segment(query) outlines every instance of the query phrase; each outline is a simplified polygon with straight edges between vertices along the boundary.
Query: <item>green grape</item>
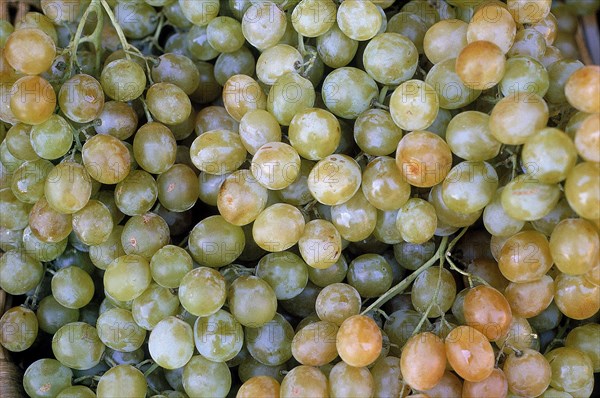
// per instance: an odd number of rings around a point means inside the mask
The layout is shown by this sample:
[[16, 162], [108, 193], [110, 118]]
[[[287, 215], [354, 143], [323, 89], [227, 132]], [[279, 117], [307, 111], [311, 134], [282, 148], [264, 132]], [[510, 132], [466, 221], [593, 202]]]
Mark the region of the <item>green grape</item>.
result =
[[132, 170], [124, 179], [117, 184], [114, 190], [114, 200], [117, 207], [121, 212], [129, 216], [141, 215], [151, 210], [155, 203], [158, 197], [158, 186], [152, 175], [143, 170]]
[[303, 62], [302, 54], [298, 50], [291, 46], [286, 44], [278, 44], [263, 51], [256, 62], [256, 73], [259, 80], [265, 84], [273, 85], [277, 79], [286, 73], [299, 73]]
[[214, 69], [214, 65], [210, 63], [202, 61], [196, 61], [195, 64], [199, 72], [200, 80], [198, 87], [190, 96], [191, 100], [196, 103], [203, 104], [209, 103], [217, 99], [221, 94], [221, 87], [215, 78]]
[[423, 199], [417, 198], [410, 198], [399, 210], [396, 217], [396, 226], [400, 233], [403, 240], [410, 243], [421, 244], [432, 238], [437, 226], [437, 219], [435, 207]]
[[266, 206], [268, 197], [268, 190], [264, 187], [252, 176], [250, 170], [242, 169], [234, 172], [225, 179], [220, 188], [217, 199], [217, 206], [220, 214], [226, 221], [234, 225], [246, 225], [254, 221]]
[[216, 268], [224, 266], [233, 262], [243, 251], [245, 244], [245, 237], [241, 227], [230, 223], [222, 216], [219, 215], [206, 218], [198, 223], [192, 230], [189, 237], [189, 249], [193, 258], [201, 265]]
[[428, 196], [428, 202], [433, 205], [440, 225], [444, 225], [445, 224], [452, 227], [463, 227], [471, 225], [477, 221], [482, 213], [484, 209], [470, 213], [461, 213], [451, 210], [445, 203], [442, 196], [442, 184], [438, 184], [432, 188]]
[[176, 164], [168, 170], [160, 175], [157, 180], [158, 190], [158, 198], [161, 204], [168, 210], [176, 212], [183, 212], [192, 208], [198, 198], [199, 184], [198, 179], [195, 173], [189, 166], [182, 164]]
[[94, 246], [90, 246], [90, 259], [95, 266], [100, 269], [106, 269], [112, 261], [121, 256], [126, 255], [121, 243], [121, 234], [124, 226], [119, 225], [115, 225], [107, 240], [99, 245]]
[[572, 275], [580, 275], [589, 272], [595, 265], [598, 261], [598, 257], [600, 254], [600, 245], [598, 241], [598, 234], [592, 224], [586, 220], [573, 218], [563, 220], [557, 224], [551, 234], [549, 243], [552, 256], [554, 263], [561, 272]]
[[44, 272], [44, 268], [41, 263], [19, 250], [11, 250], [0, 256], [0, 288], [10, 295], [21, 295], [36, 287], [42, 280]]
[[598, 220], [600, 217], [600, 211], [596, 205], [599, 199], [599, 188], [598, 175], [600, 175], [600, 164], [592, 162], [581, 162], [573, 168], [567, 177], [564, 187], [565, 195], [570, 206], [579, 216], [592, 220]]
[[490, 164], [485, 162], [471, 162], [468, 161], [460, 163], [452, 168], [444, 180], [442, 187], [442, 197], [446, 205], [452, 210], [456, 212], [468, 214], [483, 209], [492, 199], [495, 192], [498, 187], [498, 177], [496, 172]]
[[361, 188], [363, 193], [368, 201], [379, 210], [389, 211], [398, 209], [405, 204], [409, 198], [411, 189], [409, 184], [405, 181], [393, 158], [385, 156], [381, 156], [374, 159], [369, 163], [363, 172]]
[[[444, 269], [440, 270], [433, 268], [429, 268], [415, 279], [412, 290], [411, 297], [414, 308], [423, 314], [428, 307], [433, 302], [431, 309], [428, 314], [428, 317], [433, 318], [437, 317], [449, 310], [452, 306], [456, 293], [456, 284], [452, 275], [448, 270]], [[439, 291], [434, 297], [434, 295], [437, 290], [438, 278], [441, 278], [441, 283]]]
[[245, 160], [247, 154], [240, 138], [240, 135], [232, 131], [219, 129], [205, 132], [198, 136], [193, 142], [190, 148], [190, 154], [193, 164], [200, 170], [210, 174], [215, 174], [219, 175], [232, 172], [238, 169]]
[[216, 175], [203, 172], [200, 172], [198, 177], [199, 183], [199, 190], [198, 197], [202, 202], [211, 206], [217, 206], [217, 198], [222, 184], [229, 174]]
[[22, 306], [18, 306], [10, 309], [5, 312], [0, 319], [0, 330], [2, 330], [2, 334], [0, 338], [0, 343], [3, 347], [12, 352], [21, 352], [31, 347], [35, 341], [38, 334], [38, 321], [35, 313], [31, 310]]
[[37, 398], [44, 398], [55, 397], [61, 391], [66, 388], [71, 386], [73, 374], [72, 370], [55, 359], [45, 358], [36, 361], [29, 365], [25, 371], [23, 378], [23, 386], [26, 392], [30, 397]]
[[473, 161], [482, 161], [491, 159], [497, 156], [500, 150], [501, 143], [494, 138], [488, 126], [489, 115], [481, 112], [473, 111], [465, 111], [454, 116], [448, 125], [445, 136], [448, 145], [454, 154], [466, 160]]
[[268, 283], [273, 289], [278, 300], [285, 300], [290, 299], [300, 294], [306, 286], [308, 279], [308, 268], [306, 263], [298, 256], [290, 252], [279, 252], [277, 253], [269, 253], [261, 258], [256, 267], [256, 275]]
[[277, 190], [285, 188], [289, 185], [297, 178], [300, 168], [301, 159], [296, 149], [288, 144], [280, 142], [273, 142], [264, 145], [259, 148], [254, 155], [251, 162], [250, 169], [253, 175], [260, 184], [271, 190]]
[[305, 289], [297, 296], [289, 300], [284, 300], [280, 301], [282, 308], [288, 313], [300, 318], [305, 318], [314, 312], [316, 299], [321, 289], [309, 281]]
[[148, 341], [148, 346], [151, 357], [158, 365], [166, 369], [174, 369], [179, 368], [187, 364], [192, 357], [194, 349], [194, 345], [193, 332], [191, 326], [184, 321], [172, 316], [163, 319], [155, 325], [150, 334]]
[[181, 280], [178, 292], [179, 299], [183, 307], [190, 313], [196, 316], [208, 316], [217, 312], [224, 304], [226, 300], [227, 291], [225, 279], [219, 272], [213, 269], [205, 267], [198, 267], [188, 272]]
[[198, 1], [192, 0], [179, 0], [179, 6], [184, 16], [196, 26], [204, 26], [206, 25], [219, 14], [220, 4], [218, 0], [202, 0]]
[[69, 161], [65, 161], [55, 166], [50, 172], [46, 178], [44, 190], [46, 200], [51, 207], [57, 211], [64, 214], [72, 214], [82, 209], [89, 201], [92, 191], [92, 182], [90, 176], [83, 165]]
[[348, 65], [356, 55], [358, 48], [358, 42], [352, 39], [342, 32], [337, 23], [332, 25], [328, 31], [317, 37], [316, 42], [316, 50], [319, 57], [323, 62], [326, 65], [332, 68], [339, 68]]
[[[321, 320], [333, 323], [340, 327], [343, 321], [351, 316], [359, 314], [361, 306], [361, 295], [357, 289], [353, 284], [356, 280], [357, 272], [359, 272], [355, 266], [353, 277], [349, 273], [349, 284], [343, 283], [333, 283], [325, 287], [318, 295], [315, 305], [315, 309], [318, 316]], [[377, 272], [378, 270], [374, 269], [369, 270], [367, 268], [366, 271], [373, 271]], [[365, 271], [364, 267], [359, 266], [363, 271]], [[379, 271], [388, 271], [381, 268]], [[358, 287], [364, 287], [367, 285], [362, 285]], [[350, 278], [352, 278], [353, 282], [350, 282]], [[369, 286], [372, 288], [375, 286]]]
[[42, 158], [50, 160], [58, 159], [67, 153], [71, 147], [73, 140], [73, 130], [70, 124], [61, 116], [57, 114], [53, 114], [47, 120], [40, 124], [32, 126], [29, 139], [32, 147], [36, 154]]
[[19, 201], [32, 204], [39, 200], [44, 195], [44, 183], [50, 171], [54, 166], [48, 161], [44, 159], [38, 159], [31, 161], [27, 161], [20, 165], [14, 172], [10, 186], [14, 195]]
[[515, 92], [534, 93], [542, 97], [545, 95], [549, 87], [549, 77], [545, 67], [540, 62], [533, 58], [526, 56], [515, 56], [509, 58], [506, 62], [506, 69], [503, 77], [499, 84], [500, 89], [503, 95], [507, 96]]
[[162, 123], [169, 124], [178, 124], [184, 122], [189, 116], [191, 112], [191, 101], [184, 91], [179, 87], [171, 83], [160, 82], [152, 85], [146, 92], [146, 100], [147, 106], [150, 112], [155, 119]]
[[298, 242], [299, 251], [306, 264], [315, 269], [327, 269], [333, 266], [339, 261], [342, 250], [342, 245], [341, 236], [337, 229], [330, 221], [318, 219], [307, 222]]
[[116, 299], [122, 301], [128, 301], [134, 299], [143, 293], [150, 284], [151, 280], [150, 270], [148, 262], [144, 257], [136, 254], [128, 254], [119, 257], [112, 261], [108, 266], [104, 275], [104, 287], [106, 292]]
[[291, 16], [293, 27], [298, 33], [305, 37], [318, 37], [329, 31], [336, 22], [336, 15], [337, 11], [335, 3], [331, 0], [302, 0], [294, 8]]
[[98, 134], [89, 139], [84, 145], [82, 149], [83, 164], [91, 177], [100, 182], [106, 184], [115, 184], [123, 180], [130, 172], [132, 160], [130, 153], [124, 142], [113, 136]]
[[166, 53], [157, 58], [157, 64], [152, 68], [151, 72], [152, 78], [154, 82], [162, 82], [174, 84], [183, 90], [187, 95], [191, 95], [197, 88], [200, 82], [200, 77], [199, 72], [192, 60], [184, 55], [170, 53]]
[[539, 219], [547, 215], [556, 205], [560, 197], [560, 190], [558, 184], [547, 184], [540, 182], [535, 177], [528, 174], [523, 174], [515, 178], [505, 186], [501, 196], [501, 203], [506, 213], [511, 217], [518, 220], [527, 221], [531, 221]]
[[138, 117], [133, 107], [126, 103], [115, 101], [107, 101], [104, 105], [103, 109], [98, 118], [100, 125], [94, 127], [98, 134], [109, 135], [113, 136], [121, 140], [125, 140], [134, 134], [138, 123]]
[[350, 366], [343, 362], [340, 362], [334, 365], [329, 374], [329, 392], [330, 396], [340, 397], [359, 396], [373, 396], [375, 387], [374, 378], [369, 370], [363, 366], [359, 368]]
[[119, 224], [123, 220], [125, 216], [120, 210], [115, 202], [115, 196], [113, 190], [100, 190], [95, 195], [95, 199], [99, 201], [105, 205], [108, 209], [111, 215], [113, 222], [113, 228]]
[[336, 204], [331, 207], [331, 221], [339, 232], [341, 237], [351, 242], [357, 242], [366, 238], [372, 233], [375, 228], [377, 217], [377, 209], [369, 203], [364, 194], [359, 190], [348, 200], [341, 204]]
[[198, 317], [194, 325], [194, 339], [197, 350], [204, 357], [209, 360], [216, 362], [224, 362], [232, 359], [241, 351], [244, 340], [244, 335], [242, 327], [231, 314], [223, 310], [217, 312], [207, 317]]
[[107, 359], [111, 361], [117, 365], [135, 365], [144, 360], [144, 350], [140, 349], [130, 352], [124, 352], [112, 349], [107, 347], [105, 351], [105, 360]]
[[235, 121], [240, 122], [243, 116], [247, 113], [254, 110], [267, 108], [267, 97], [258, 82], [251, 77], [246, 75], [239, 74], [230, 77], [223, 86], [223, 101], [225, 108], [229, 114]]
[[254, 276], [241, 276], [234, 281], [229, 288], [228, 297], [229, 308], [232, 314], [243, 326], [252, 327], [259, 327], [272, 320], [276, 313], [277, 299], [274, 291], [266, 281]]
[[[411, 336], [419, 323], [422, 315], [411, 309], [407, 309], [405, 310], [400, 310], [396, 311], [390, 315], [388, 320], [386, 320], [384, 325], [383, 330], [388, 336], [391, 343], [396, 345], [398, 347], [392, 346], [390, 352], [396, 355], [400, 355], [400, 347], [403, 347]], [[430, 324], [429, 320], [426, 320], [423, 327], [427, 328]]]
[[32, 127], [23, 123], [17, 123], [6, 132], [5, 142], [6, 141], [7, 148], [11, 155], [18, 159], [25, 161], [28, 160], [35, 160], [39, 158], [32, 146], [30, 138]]
[[561, 221], [567, 218], [575, 218], [576, 214], [574, 211], [569, 205], [566, 198], [562, 197], [554, 208], [545, 216], [540, 219], [531, 222], [532, 226], [537, 230], [543, 233], [548, 236], [550, 236], [556, 225]]
[[254, 155], [259, 148], [268, 143], [281, 141], [281, 127], [273, 115], [263, 109], [256, 109], [247, 112], [240, 120], [239, 129], [239, 135], [243, 145], [250, 154]]
[[380, 242], [387, 244], [397, 244], [403, 241], [401, 233], [396, 226], [396, 222], [398, 210], [393, 210], [387, 211], [377, 210], [377, 222], [372, 236]]
[[570, 171], [575, 166], [577, 155], [577, 151], [573, 142], [563, 131], [553, 128], [544, 128], [526, 141], [522, 148], [521, 159], [523, 166], [527, 171], [530, 174], [541, 182], [549, 184], [557, 183], [565, 179]]
[[100, 82], [104, 91], [108, 97], [117, 101], [125, 102], [133, 100], [139, 97], [144, 91], [146, 84], [146, 76], [141, 66], [133, 60], [125, 59], [117, 59], [105, 65], [100, 76]]
[[566, 83], [572, 74], [584, 66], [581, 61], [573, 59], [566, 58], [557, 61], [552, 64], [547, 66], [547, 70], [549, 79], [549, 87], [545, 97], [548, 102], [554, 104], [563, 104], [567, 102], [567, 99], [565, 93]]
[[49, 295], [42, 299], [39, 304], [36, 314], [39, 329], [51, 335], [55, 333], [63, 326], [69, 323], [78, 321], [80, 312], [78, 309], [71, 309], [63, 306], [55, 300], [53, 296]]
[[467, 37], [466, 37], [468, 25], [466, 22], [456, 19], [448, 19], [437, 22], [428, 29], [425, 34], [423, 40], [423, 46], [424, 52], [428, 59], [434, 64], [436, 64], [446, 59], [456, 58], [462, 49], [467, 46]]
[[598, 323], [589, 323], [578, 327], [571, 330], [568, 334], [565, 341], [565, 346], [571, 348], [579, 350], [587, 355], [591, 359], [593, 366], [593, 371], [597, 372], [600, 367], [600, 352], [597, 345], [595, 343], [600, 332], [600, 328]]
[[513, 45], [506, 55], [511, 58], [518, 56], [528, 56], [534, 59], [539, 60], [544, 54], [546, 50], [546, 42], [544, 36], [536, 30], [532, 28], [526, 28], [517, 31]]
[[136, 215], [130, 218], [126, 223], [123, 229], [121, 237], [121, 243], [126, 254], [140, 255], [149, 261], [154, 254], [161, 248], [169, 243], [170, 233], [168, 225], [164, 219], [156, 214], [150, 212], [142, 215]]
[[412, 10], [408, 12], [402, 11], [392, 16], [387, 22], [385, 29], [387, 32], [392, 33], [400, 34], [406, 37], [412, 41], [420, 54], [424, 54], [424, 38], [428, 28], [423, 19]]
[[371, 156], [383, 156], [392, 154], [396, 149], [399, 141], [402, 137], [402, 131], [394, 122], [389, 112], [381, 109], [369, 109], [357, 116], [354, 125], [354, 140], [361, 150]]
[[359, 69], [352, 67], [343, 67], [335, 70], [328, 74], [323, 83], [321, 92], [323, 101], [328, 109], [334, 114], [339, 117], [349, 119], [354, 119], [369, 108], [371, 104], [378, 94], [378, 87], [374, 80], [365, 72]]
[[538, 315], [528, 319], [529, 323], [537, 332], [542, 333], [552, 329], [556, 328], [560, 322], [563, 316], [558, 307], [553, 300], [548, 307]]
[[267, 251], [274, 252], [279, 252], [287, 249], [296, 244], [302, 235], [305, 225], [305, 219], [301, 212], [295, 207], [291, 205], [282, 203], [276, 203], [266, 208], [259, 214], [254, 222], [252, 229], [252, 236], [258, 246]]
[[99, 315], [96, 326], [100, 340], [108, 347], [123, 352], [131, 352], [135, 351], [141, 347], [146, 337], [146, 330], [142, 328], [135, 322], [131, 312], [125, 309], [117, 308], [113, 308]]
[[403, 83], [394, 90], [390, 99], [390, 113], [395, 123], [404, 130], [408, 130], [412, 131], [425, 129], [433, 123], [438, 113], [440, 105], [440, 101], [437, 93], [433, 87], [423, 81], [417, 80], [410, 80]]
[[215, 79], [219, 85], [224, 86], [229, 78], [236, 75], [246, 75], [250, 76], [255, 74], [256, 66], [255, 67], [256, 61], [251, 51], [247, 47], [243, 46], [241, 48], [233, 52], [220, 54], [217, 59], [214, 66], [214, 75]]
[[347, 274], [347, 280], [350, 285], [356, 289], [361, 296], [367, 298], [376, 297], [386, 292], [392, 286], [392, 268], [384, 257], [373, 253], [360, 255], [350, 262]]
[[117, 396], [123, 396], [141, 398], [146, 396], [147, 390], [147, 382], [142, 372], [132, 365], [125, 364], [112, 367], [101, 376], [97, 386], [96, 393], [99, 398], [107, 398]]
[[63, 364], [73, 369], [84, 370], [89, 369], [97, 365], [100, 361], [104, 352], [105, 346], [99, 338], [96, 328], [83, 322], [74, 322], [62, 326], [54, 335], [52, 339], [52, 351], [56, 358]]
[[133, 300], [131, 307], [131, 312], [136, 324], [147, 330], [151, 330], [163, 319], [169, 316], [176, 316], [180, 308], [180, 302], [177, 293], [173, 293], [167, 288], [151, 283], [147, 289], [140, 295]]
[[113, 229], [113, 220], [110, 211], [102, 202], [93, 199], [88, 202], [84, 208], [74, 213], [72, 217], [73, 231], [82, 242], [87, 245], [98, 245], [106, 241], [109, 237]]
[[274, 317], [262, 326], [257, 327], [249, 326], [245, 328], [245, 345], [253, 359], [261, 364], [271, 366], [278, 366], [282, 365], [292, 357], [292, 341], [294, 337], [294, 330], [290, 323], [280, 314], [275, 313]]
[[77, 74], [72, 77], [62, 85], [58, 94], [58, 104], [67, 118], [77, 123], [87, 123], [97, 118], [100, 114], [104, 105], [104, 93], [101, 84], [94, 77], [84, 74]]
[[339, 6], [337, 13], [337, 23], [340, 28], [346, 35], [355, 40], [362, 41], [368, 40], [374, 37], [380, 30], [382, 23], [382, 16], [375, 4], [368, 2], [364, 2], [355, 0], [351, 0], [346, 3]]
[[[391, 85], [397, 85], [413, 77], [416, 70], [418, 58], [418, 53], [417, 49], [411, 40], [405, 36], [395, 33], [382, 33], [370, 40], [365, 49], [363, 55], [363, 61], [365, 70], [373, 79], [382, 84]], [[376, 59], [386, 59], [386, 63], [376, 63]]]
[[219, 52], [212, 47], [208, 41], [207, 30], [206, 26], [193, 25], [186, 34], [187, 48], [188, 50], [194, 60], [207, 61], [214, 59], [219, 55]]
[[[20, 230], [25, 228], [28, 223], [28, 218], [30, 218], [30, 211], [32, 207], [30, 204], [22, 202], [15, 196], [10, 187], [0, 190], [0, 207], [3, 217], [0, 218], [0, 226], [1, 226], [10, 230]], [[41, 197], [38, 201], [47, 202]]]
[[296, 114], [306, 109], [314, 106], [316, 96], [314, 88], [310, 81], [296, 73], [290, 73], [289, 72], [280, 76], [271, 87], [267, 99], [267, 109], [282, 126], [289, 126], [292, 120]]
[[226, 397], [229, 392], [232, 383], [230, 370], [224, 362], [214, 362], [207, 359], [200, 355], [196, 355], [185, 365], [182, 376], [183, 387], [188, 396], [202, 396], [220, 398]]
[[497, 190], [492, 199], [485, 208], [483, 214], [483, 219], [484, 225], [487, 231], [494, 236], [509, 237], [521, 231], [525, 223], [524, 221], [515, 219], [508, 215], [504, 208], [502, 206], [501, 199], [503, 188], [503, 186]]
[[149, 35], [155, 31], [158, 23], [158, 19], [157, 11], [150, 5], [144, 2], [136, 3], [126, 3], [118, 2], [114, 8], [114, 12], [116, 23], [118, 23], [126, 37], [130, 39], [141, 39]]
[[180, 247], [172, 245], [166, 245], [157, 251], [152, 257], [150, 263], [151, 272], [153, 280], [161, 286], [168, 288], [178, 288], [182, 279], [193, 267], [193, 262], [189, 253]]
[[233, 18], [225, 16], [219, 16], [210, 21], [207, 27], [207, 38], [210, 45], [216, 50], [223, 53], [229, 53], [238, 50], [243, 45], [245, 41], [240, 22]]
[[90, 388], [80, 385], [68, 387], [59, 392], [56, 396], [58, 398], [93, 398], [97, 396]]
[[[42, 245], [43, 242], [33, 235], [33, 234], [24, 241], [23, 236], [25, 230], [12, 230], [4, 227], [0, 227], [0, 250], [5, 252], [11, 250], [18, 250], [24, 248], [29, 251], [32, 249], [28, 249], [26, 245], [34, 248], [39, 246], [46, 247], [46, 245]], [[58, 247], [53, 245], [54, 246], [48, 246], [52, 248]]]
[[[476, 41], [488, 41], [494, 43], [501, 49], [503, 53], [507, 53], [513, 44], [516, 33], [516, 24], [512, 16], [504, 6], [496, 3], [489, 3], [477, 8], [469, 24], [467, 32], [467, 39], [469, 43]], [[495, 15], [491, 19], [489, 15]]]
[[339, 122], [335, 116], [326, 110], [315, 108], [309, 108], [301, 111], [296, 114], [291, 121], [288, 132], [290, 143], [304, 159], [315, 160], [319, 160], [334, 153], [340, 142], [341, 136], [341, 130]]
[[347, 273], [348, 267], [347, 261], [343, 255], [340, 255], [338, 260], [327, 268], [322, 269], [313, 267], [308, 267], [308, 273], [309, 281], [319, 287], [325, 287], [332, 284], [342, 282], [345, 278]]
[[280, 395], [286, 397], [304, 397], [329, 396], [327, 377], [323, 374], [319, 368], [305, 365], [301, 365], [294, 368], [287, 373], [281, 383]]
[[11, 120], [14, 117], [18, 122], [34, 125], [40, 124], [48, 120], [53, 113], [56, 106], [56, 95], [54, 90], [50, 83], [41, 77], [35, 76], [24, 76], [15, 81], [10, 90], [9, 99], [5, 97], [5, 102], [10, 108], [7, 115]]
[[308, 189], [315, 199], [326, 205], [339, 205], [345, 203], [356, 194], [360, 187], [361, 179], [361, 172], [360, 167], [355, 160], [346, 155], [330, 155], [320, 160], [312, 169], [308, 177]]
[[551, 386], [562, 391], [573, 392], [584, 388], [588, 381], [593, 378], [593, 364], [590, 358], [583, 352], [577, 349], [568, 347], [561, 347], [552, 350], [544, 355], [548, 362], [552, 370], [552, 377], [550, 383]]
[[243, 35], [249, 43], [260, 50], [264, 50], [278, 43], [285, 33], [287, 22], [284, 11], [277, 7], [275, 3], [268, 1], [254, 3], [245, 11], [241, 22]]
[[24, 161], [15, 157], [9, 150], [5, 139], [0, 144], [0, 160], [3, 166], [10, 175], [12, 179], [12, 174]]
[[52, 294], [57, 302], [63, 306], [68, 308], [79, 309], [87, 305], [93, 297], [95, 289], [93, 280], [87, 272], [80, 268], [75, 266], [71, 266], [60, 269], [52, 278], [51, 286], [52, 288]]
[[2, 20], [0, 23], [0, 31], [2, 34], [2, 38], [0, 41], [0, 47], [4, 48], [9, 35], [14, 31], [14, 27], [12, 23], [7, 20]]

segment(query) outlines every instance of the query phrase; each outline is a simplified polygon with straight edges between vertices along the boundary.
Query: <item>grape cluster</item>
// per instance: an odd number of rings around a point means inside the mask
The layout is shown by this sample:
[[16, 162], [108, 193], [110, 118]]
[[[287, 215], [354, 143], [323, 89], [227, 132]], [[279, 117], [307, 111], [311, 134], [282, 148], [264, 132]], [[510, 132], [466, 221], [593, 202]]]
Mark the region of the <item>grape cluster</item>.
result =
[[29, 12], [13, 23], [0, 20], [0, 288], [18, 301], [0, 317], [0, 343], [25, 365], [23, 388], [30, 397], [483, 397], [590, 397], [594, 390], [594, 373], [600, 372], [600, 67], [579, 62], [574, 36], [578, 15], [597, 12], [599, 1], [506, 0], [271, 0], [41, 0], [41, 12]]

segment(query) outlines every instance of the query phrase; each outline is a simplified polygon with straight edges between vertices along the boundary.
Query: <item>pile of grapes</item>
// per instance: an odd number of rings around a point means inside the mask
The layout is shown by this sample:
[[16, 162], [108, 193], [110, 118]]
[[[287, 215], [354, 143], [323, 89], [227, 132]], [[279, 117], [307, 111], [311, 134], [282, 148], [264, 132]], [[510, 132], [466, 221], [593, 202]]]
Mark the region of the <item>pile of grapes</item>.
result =
[[24, 370], [23, 388], [30, 397], [474, 397], [591, 397], [600, 362], [600, 67], [581, 63], [574, 39], [579, 15], [595, 13], [598, 0], [409, 0], [86, 0], [41, 0], [40, 10], [0, 24], [0, 289], [12, 296], [13, 306], [0, 317], [0, 343]]

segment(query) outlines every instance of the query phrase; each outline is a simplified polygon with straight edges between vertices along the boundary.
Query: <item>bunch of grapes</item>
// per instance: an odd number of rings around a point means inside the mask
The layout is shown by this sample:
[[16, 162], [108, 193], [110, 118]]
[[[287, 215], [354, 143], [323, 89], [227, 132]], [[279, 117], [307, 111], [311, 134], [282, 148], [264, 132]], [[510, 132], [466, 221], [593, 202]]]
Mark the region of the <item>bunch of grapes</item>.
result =
[[0, 288], [17, 303], [0, 317], [0, 343], [24, 367], [23, 388], [30, 397], [475, 397], [591, 397], [600, 363], [600, 66], [581, 63], [574, 39], [579, 15], [595, 13], [599, 0], [406, 0], [41, 0], [39, 12], [28, 12], [13, 23], [0, 20]]

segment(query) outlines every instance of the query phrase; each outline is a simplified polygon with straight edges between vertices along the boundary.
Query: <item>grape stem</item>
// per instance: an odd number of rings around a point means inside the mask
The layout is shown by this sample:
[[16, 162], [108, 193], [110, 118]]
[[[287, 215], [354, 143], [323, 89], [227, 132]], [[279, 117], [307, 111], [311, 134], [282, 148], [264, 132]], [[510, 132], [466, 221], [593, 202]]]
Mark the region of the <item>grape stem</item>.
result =
[[[152, 364], [144, 373], [144, 377], [146, 377], [146, 378], [151, 374], [157, 369], [159, 368], [159, 365], [156, 363], [152, 363]], [[153, 361], [149, 360], [147, 361], [151, 361], [151, 362]], [[145, 360], [144, 362], [146, 362]]]
[[380, 92], [378, 99], [378, 103], [383, 104], [384, 104], [386, 97], [390, 87], [386, 85], [384, 86], [383, 86]]
[[[83, 15], [78, 25], [73, 39], [69, 46], [69, 61], [65, 75], [66, 79], [70, 77], [76, 57], [77, 51], [80, 44], [87, 42], [91, 42], [95, 49], [96, 62], [95, 64], [96, 70], [99, 70], [101, 57], [101, 34], [103, 26], [103, 14], [99, 6], [99, 0], [92, 0]], [[92, 34], [91, 35], [82, 37], [86, 22], [93, 11], [97, 17], [96, 25]]]
[[[130, 46], [126, 39], [123, 31], [120, 26], [116, 20], [115, 16], [106, 0], [99, 0], [101, 4], [105, 10], [116, 32], [120, 42], [125, 52], [126, 59], [130, 60], [131, 58], [127, 51], [130, 47]], [[98, 0], [93, 0], [94, 3]]]
[[559, 328], [557, 333], [553, 340], [549, 343], [544, 352], [544, 355], [551, 351], [554, 347], [560, 344], [564, 344], [564, 340], [563, 337], [567, 330], [569, 326], [570, 320], [567, 318], [563, 325]]
[[[407, 277], [386, 292], [364, 310], [360, 314], [364, 315], [370, 311], [379, 307], [384, 304], [398, 294], [402, 293], [416, 278], [420, 274], [433, 265], [437, 261], [438, 261], [446, 249], [448, 242], [448, 236], [443, 237], [439, 247], [435, 254], [426, 262]], [[461, 233], [458, 238], [463, 235]]]

